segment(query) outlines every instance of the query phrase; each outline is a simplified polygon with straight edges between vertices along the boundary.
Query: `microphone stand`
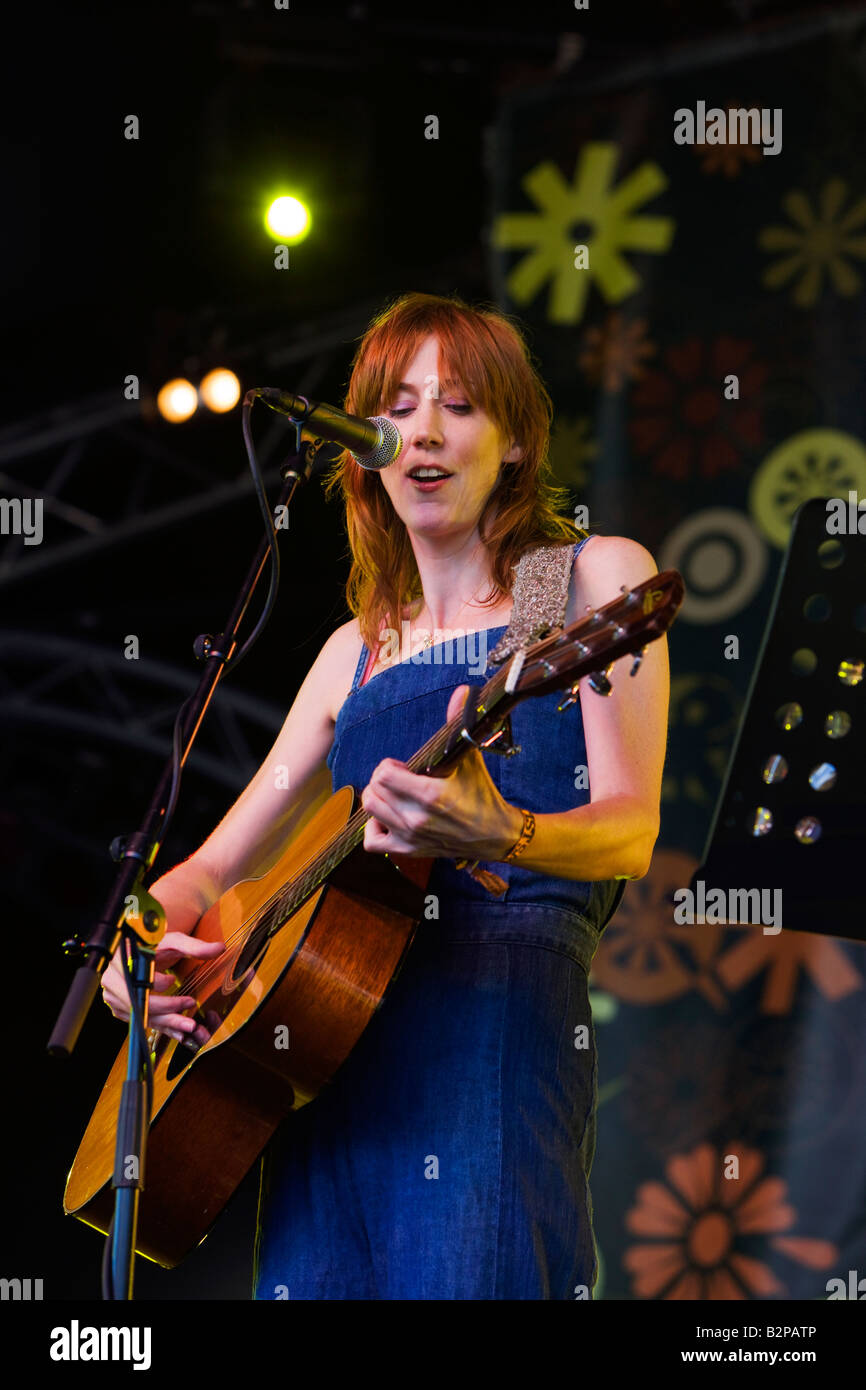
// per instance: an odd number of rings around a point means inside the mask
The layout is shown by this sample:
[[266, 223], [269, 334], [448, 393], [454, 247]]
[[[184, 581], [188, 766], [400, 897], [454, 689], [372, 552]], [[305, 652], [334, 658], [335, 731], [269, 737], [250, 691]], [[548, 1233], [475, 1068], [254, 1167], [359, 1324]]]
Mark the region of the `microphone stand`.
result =
[[[159, 829], [165, 816], [174, 774], [174, 757], [167, 760], [141, 827], [131, 835], [114, 838], [110, 853], [120, 866], [102, 914], [88, 942], [73, 939], [63, 944], [67, 952], [84, 958], [77, 969], [48, 1043], [49, 1054], [67, 1058], [74, 1048], [104, 971], [122, 938], [129, 955], [130, 1010], [127, 1077], [122, 1090], [112, 1186], [116, 1191], [114, 1213], [110, 1226], [110, 1291], [102, 1296], [116, 1300], [132, 1299], [139, 1197], [144, 1185], [146, 1143], [152, 1108], [152, 1065], [146, 1049], [148, 1002], [154, 976], [155, 950], [166, 930], [165, 912], [142, 885], [143, 875], [151, 868], [160, 847]], [[186, 762], [213, 694], [238, 645], [238, 631], [272, 548], [267, 538], [259, 544], [223, 633], [199, 635], [194, 644], [195, 656], [206, 665], [180, 726], [181, 766]], [[300, 418], [288, 417], [295, 430], [294, 447], [280, 469], [284, 484], [276, 507], [288, 507], [299, 485], [309, 480], [322, 438], [302, 438], [311, 431]]]

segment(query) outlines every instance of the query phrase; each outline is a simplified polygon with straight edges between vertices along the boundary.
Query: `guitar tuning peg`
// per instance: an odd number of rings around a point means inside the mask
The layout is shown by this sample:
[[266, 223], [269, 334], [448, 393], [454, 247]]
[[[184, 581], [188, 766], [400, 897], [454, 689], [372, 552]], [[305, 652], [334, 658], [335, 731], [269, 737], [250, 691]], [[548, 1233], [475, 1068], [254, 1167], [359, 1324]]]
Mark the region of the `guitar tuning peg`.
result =
[[594, 672], [589, 677], [588, 684], [598, 695], [609, 696], [612, 692], [612, 686], [608, 678], [608, 674], [612, 667], [612, 663], [601, 672]]
[[569, 688], [568, 695], [557, 707], [557, 712], [562, 712], [569, 707], [577, 702], [579, 695], [579, 682], [575, 682], [573, 686]]
[[633, 677], [637, 672], [640, 666], [646, 651], [646, 645], [637, 651], [635, 658], [629, 673]]

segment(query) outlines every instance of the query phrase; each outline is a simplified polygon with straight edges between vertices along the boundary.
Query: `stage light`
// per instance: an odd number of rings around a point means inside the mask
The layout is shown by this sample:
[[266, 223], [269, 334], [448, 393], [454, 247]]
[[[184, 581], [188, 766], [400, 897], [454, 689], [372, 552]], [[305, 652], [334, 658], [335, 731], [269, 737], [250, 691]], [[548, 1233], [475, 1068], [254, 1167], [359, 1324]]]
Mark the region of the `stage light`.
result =
[[241, 391], [240, 382], [235, 373], [227, 369], [218, 368], [209, 372], [201, 382], [199, 389], [200, 398], [209, 409], [218, 413], [230, 411], [238, 402]]
[[178, 423], [190, 418], [196, 411], [198, 403], [198, 395], [192, 383], [182, 377], [170, 381], [163, 386], [157, 396], [157, 407], [163, 418], [172, 423]]
[[270, 204], [265, 219], [265, 224], [269, 234], [288, 244], [294, 244], [302, 240], [309, 232], [311, 220], [309, 211], [301, 201], [292, 196], [285, 195], [277, 198]]

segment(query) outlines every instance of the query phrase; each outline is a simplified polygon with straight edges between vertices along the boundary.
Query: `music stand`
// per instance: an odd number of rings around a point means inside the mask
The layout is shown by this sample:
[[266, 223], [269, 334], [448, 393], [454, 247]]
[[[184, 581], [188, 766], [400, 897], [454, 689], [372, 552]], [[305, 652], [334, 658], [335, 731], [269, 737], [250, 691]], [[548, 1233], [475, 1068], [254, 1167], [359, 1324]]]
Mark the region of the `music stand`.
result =
[[[848, 534], [832, 534], [827, 498], [813, 498], [798, 508], [728, 768], [701, 864], [689, 884], [698, 902], [698, 880], [704, 883], [704, 899], [712, 888], [746, 890], [782, 891], [781, 928], [866, 941], [861, 855], [866, 859], [866, 535], [849, 529], [859, 521], [866, 533], [866, 509], [857, 511], [854, 493], [845, 501]], [[740, 924], [760, 928], [750, 910]]]

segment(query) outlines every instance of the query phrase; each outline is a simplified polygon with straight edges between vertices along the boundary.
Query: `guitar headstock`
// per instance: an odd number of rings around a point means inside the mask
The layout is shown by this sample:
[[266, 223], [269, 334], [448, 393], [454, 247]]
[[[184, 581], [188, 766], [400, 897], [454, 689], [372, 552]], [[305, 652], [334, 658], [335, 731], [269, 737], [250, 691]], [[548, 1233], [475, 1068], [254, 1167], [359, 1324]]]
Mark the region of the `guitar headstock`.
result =
[[583, 676], [604, 671], [619, 658], [633, 652], [641, 652], [646, 645], [664, 634], [672, 624], [684, 596], [684, 582], [678, 570], [665, 570], [627, 591], [624, 585], [621, 596], [566, 627], [555, 631], [512, 659], [505, 671], [505, 692], [518, 698], [575, 686]]

